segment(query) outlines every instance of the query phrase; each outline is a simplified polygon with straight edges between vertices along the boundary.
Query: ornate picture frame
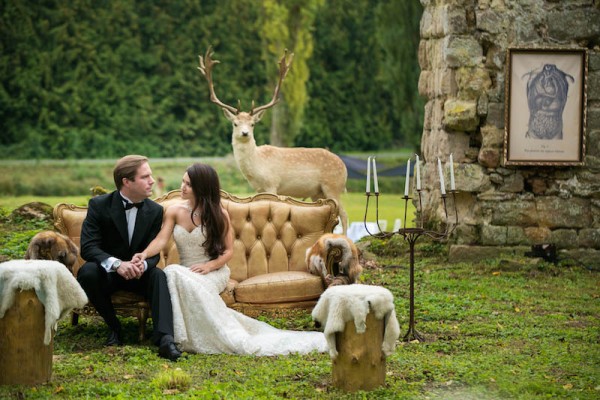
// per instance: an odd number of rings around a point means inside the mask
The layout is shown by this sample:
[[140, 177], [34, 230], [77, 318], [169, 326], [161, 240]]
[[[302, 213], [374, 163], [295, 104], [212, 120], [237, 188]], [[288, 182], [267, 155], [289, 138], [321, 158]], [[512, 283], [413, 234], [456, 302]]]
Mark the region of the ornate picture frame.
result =
[[586, 49], [509, 48], [507, 52], [505, 88], [505, 120], [504, 165], [527, 165], [576, 166], [583, 165], [585, 154], [587, 68], [588, 62], [588, 53]]

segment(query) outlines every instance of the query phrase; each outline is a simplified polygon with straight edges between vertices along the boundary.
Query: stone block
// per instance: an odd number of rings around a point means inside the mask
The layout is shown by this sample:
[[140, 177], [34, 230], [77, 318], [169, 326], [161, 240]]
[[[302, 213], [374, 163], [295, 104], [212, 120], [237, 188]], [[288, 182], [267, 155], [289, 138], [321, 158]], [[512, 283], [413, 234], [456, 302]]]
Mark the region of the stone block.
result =
[[589, 72], [600, 71], [600, 52], [596, 51], [592, 51], [588, 52], [588, 54], [589, 59], [588, 66], [588, 70]]
[[548, 188], [546, 180], [541, 178], [534, 178], [529, 181], [528, 182], [531, 187], [531, 190], [534, 194], [539, 195], [543, 195], [546, 191]]
[[583, 170], [576, 175], [573, 179], [569, 180], [570, 185], [569, 189], [575, 196], [580, 197], [589, 197], [598, 196], [600, 193], [600, 172], [591, 172], [594, 170]]
[[487, 116], [485, 121], [487, 125], [490, 125], [500, 129], [504, 129], [505, 123], [505, 119], [504, 104], [502, 103], [494, 102], [490, 101], [488, 107], [488, 111]]
[[483, 59], [483, 52], [480, 44], [474, 37], [465, 37], [450, 35], [444, 39], [443, 57], [449, 68], [456, 68], [466, 66], [475, 66], [480, 65]]
[[501, 151], [497, 148], [482, 148], [479, 152], [478, 157], [478, 161], [483, 167], [488, 168], [496, 168], [500, 165], [501, 155]]
[[588, 129], [588, 132], [586, 144], [586, 155], [590, 156], [599, 157], [600, 155], [600, 129]]
[[464, 100], [476, 100], [490, 88], [492, 84], [489, 74], [485, 69], [480, 67], [468, 68], [458, 68], [456, 74], [456, 81], [458, 88], [460, 98]]
[[507, 26], [510, 22], [510, 20], [504, 16], [507, 14], [498, 12], [492, 9], [487, 9], [483, 10], [476, 11], [477, 28], [482, 31], [488, 32], [493, 34], [497, 34], [506, 31]]
[[495, 225], [516, 226], [527, 227], [537, 225], [538, 220], [536, 206], [534, 201], [525, 201], [518, 199], [513, 199], [515, 200], [502, 201], [488, 205], [492, 208], [492, 216], [491, 223]]
[[600, 129], [600, 108], [594, 107], [588, 107], [587, 112], [587, 129], [588, 131]]
[[430, 98], [434, 97], [433, 94], [433, 72], [426, 70], [422, 70], [419, 76], [418, 87], [418, 91], [420, 95], [426, 98]]
[[590, 249], [571, 249], [560, 251], [559, 256], [559, 260], [569, 259], [575, 262], [579, 265], [582, 265], [591, 270], [596, 271], [600, 271], [600, 250]]
[[600, 100], [600, 71], [596, 71], [594, 72], [589, 72], [587, 80], [587, 99], [588, 103]]
[[[548, 33], [550, 37], [560, 42], [567, 42], [573, 39], [584, 40], [590, 40], [594, 41], [598, 39], [598, 32], [600, 32], [600, 10], [589, 7], [584, 8], [551, 11], [546, 14], [547, 19]], [[565, 21], [573, 21], [573, 23], [565, 23]]]
[[574, 198], [564, 199], [557, 197], [543, 196], [535, 199], [537, 213], [538, 219], [537, 224], [550, 228], [584, 228], [588, 226], [590, 222], [589, 218], [590, 214], [590, 203], [588, 199]]
[[434, 81], [435, 87], [435, 91], [434, 91], [437, 96], [452, 96], [456, 95], [457, 91], [457, 86], [455, 76], [455, 71], [451, 69], [438, 69], [436, 72], [436, 76]]
[[506, 236], [506, 244], [511, 245], [530, 245], [530, 239], [526, 236], [523, 228], [515, 226], [508, 226]]
[[577, 242], [579, 247], [585, 247], [589, 248], [600, 249], [600, 229], [591, 229], [585, 228], [587, 229], [581, 229], [577, 238]]
[[444, 9], [444, 13], [442, 22], [443, 30], [446, 35], [451, 34], [463, 34], [467, 32], [468, 27], [465, 9], [462, 7], [454, 8], [447, 6]]
[[452, 99], [446, 101], [444, 105], [444, 126], [446, 129], [462, 131], [466, 132], [475, 131], [479, 124], [479, 118], [477, 114], [477, 106], [475, 101], [464, 101]]
[[518, 171], [514, 174], [506, 177], [504, 177], [503, 184], [497, 190], [504, 192], [509, 192], [518, 193], [524, 191], [524, 179], [522, 175]]
[[551, 239], [551, 230], [547, 228], [539, 227], [525, 227], [524, 230], [525, 236], [529, 239], [530, 243], [536, 244], [543, 243], [549, 243]]
[[573, 248], [577, 247], [577, 231], [573, 229], [556, 229], [551, 232], [550, 238], [549, 242], [555, 244], [559, 248]]
[[493, 125], [485, 125], [481, 127], [482, 143], [482, 147], [501, 148], [504, 144], [504, 130], [500, 129]]
[[452, 236], [455, 240], [457, 244], [476, 244], [479, 239], [479, 235], [478, 231], [476, 227], [471, 225], [459, 224], [454, 232]]
[[463, 192], [483, 192], [491, 189], [492, 185], [486, 171], [482, 166], [475, 164], [460, 163], [455, 165], [455, 175], [456, 187]]
[[420, 40], [418, 50], [418, 60], [421, 71], [426, 70], [432, 70], [431, 61], [431, 56], [428, 51], [429, 47], [429, 40]]
[[499, 246], [506, 245], [507, 241], [507, 229], [505, 226], [483, 225], [481, 228], [481, 244], [488, 246]]
[[486, 93], [482, 93], [477, 100], [477, 112], [478, 116], [483, 117], [487, 116], [489, 100], [489, 98]]

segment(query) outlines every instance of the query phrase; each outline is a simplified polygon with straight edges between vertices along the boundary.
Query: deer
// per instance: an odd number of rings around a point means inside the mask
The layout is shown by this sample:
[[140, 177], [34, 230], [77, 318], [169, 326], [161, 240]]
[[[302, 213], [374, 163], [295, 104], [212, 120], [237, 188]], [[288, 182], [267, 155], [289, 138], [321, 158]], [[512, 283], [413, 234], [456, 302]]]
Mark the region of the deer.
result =
[[348, 222], [347, 214], [341, 203], [341, 194], [346, 191], [347, 171], [345, 164], [336, 154], [322, 148], [279, 147], [265, 144], [257, 146], [254, 136], [254, 127], [261, 119], [266, 111], [280, 101], [279, 92], [293, 60], [293, 52], [287, 62], [287, 49], [278, 63], [279, 67], [278, 80], [271, 101], [261, 106], [255, 107], [253, 100], [250, 112], [241, 111], [240, 101], [237, 108], [220, 101], [215, 93], [212, 74], [213, 67], [220, 62], [212, 58], [213, 52], [210, 46], [204, 56], [200, 55], [198, 68], [207, 81], [210, 95], [210, 101], [221, 108], [225, 116], [233, 125], [232, 140], [233, 154], [239, 169], [252, 188], [258, 192], [264, 192], [304, 199], [309, 198], [314, 201], [324, 198], [331, 198], [337, 201], [344, 235], [346, 234]]

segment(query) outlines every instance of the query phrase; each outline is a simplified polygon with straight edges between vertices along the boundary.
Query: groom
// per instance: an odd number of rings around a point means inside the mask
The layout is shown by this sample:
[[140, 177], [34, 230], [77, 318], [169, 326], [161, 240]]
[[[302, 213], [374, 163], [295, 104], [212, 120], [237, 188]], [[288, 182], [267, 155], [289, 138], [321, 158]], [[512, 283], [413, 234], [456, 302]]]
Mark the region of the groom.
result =
[[159, 255], [149, 258], [142, 263], [131, 263], [133, 254], [143, 251], [160, 231], [162, 223], [163, 208], [147, 198], [152, 195], [153, 178], [147, 157], [136, 155], [128, 155], [117, 161], [113, 172], [114, 180], [117, 190], [111, 193], [92, 198], [89, 202], [87, 214], [82, 226], [81, 237], [81, 256], [86, 261], [79, 271], [77, 279], [87, 295], [89, 300], [103, 318], [110, 330], [106, 345], [121, 345], [121, 327], [111, 300], [111, 294], [119, 290], [123, 290], [142, 294], [150, 303], [154, 329], [153, 340], [159, 347], [159, 355], [175, 362], [181, 355], [174, 343], [172, 306], [165, 273], [156, 266], [159, 260]]

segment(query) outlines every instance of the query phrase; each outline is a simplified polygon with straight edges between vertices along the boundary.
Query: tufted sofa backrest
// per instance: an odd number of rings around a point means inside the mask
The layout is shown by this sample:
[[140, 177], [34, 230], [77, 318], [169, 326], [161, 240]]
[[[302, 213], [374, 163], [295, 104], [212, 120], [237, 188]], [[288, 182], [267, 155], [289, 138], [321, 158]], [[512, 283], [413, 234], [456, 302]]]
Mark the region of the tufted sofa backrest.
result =
[[[224, 208], [228, 211], [234, 231], [234, 256], [228, 264], [231, 270], [231, 278], [239, 282], [254, 276], [275, 272], [288, 271], [307, 271], [305, 260], [306, 250], [311, 246], [325, 233], [331, 233], [337, 223], [338, 213], [338, 206], [334, 199], [322, 199], [315, 202], [304, 202], [288, 197], [265, 193], [261, 193], [250, 197], [241, 198], [222, 191], [221, 196]], [[71, 238], [79, 248], [81, 227], [88, 208], [61, 203], [55, 206], [54, 211], [55, 226], [57, 230]], [[163, 257], [160, 266], [178, 263], [179, 259], [175, 245], [172, 238], [163, 251]], [[180, 190], [170, 192], [155, 200], [164, 207], [182, 201]], [[73, 269], [74, 275], [84, 261], [80, 259]]]
[[[289, 197], [263, 193], [241, 199], [222, 190], [221, 195], [223, 207], [228, 211], [234, 231], [234, 252], [232, 260], [228, 263], [231, 270], [231, 278], [239, 282], [254, 276], [275, 272], [288, 271], [308, 271], [305, 260], [306, 250], [316, 242], [321, 235], [332, 232], [337, 223], [338, 213], [337, 203], [331, 199], [322, 199], [315, 202], [302, 202]], [[171, 242], [164, 251], [166, 265], [179, 262], [175, 244]], [[181, 196], [179, 191], [171, 191], [161, 203], [165, 205]]]

